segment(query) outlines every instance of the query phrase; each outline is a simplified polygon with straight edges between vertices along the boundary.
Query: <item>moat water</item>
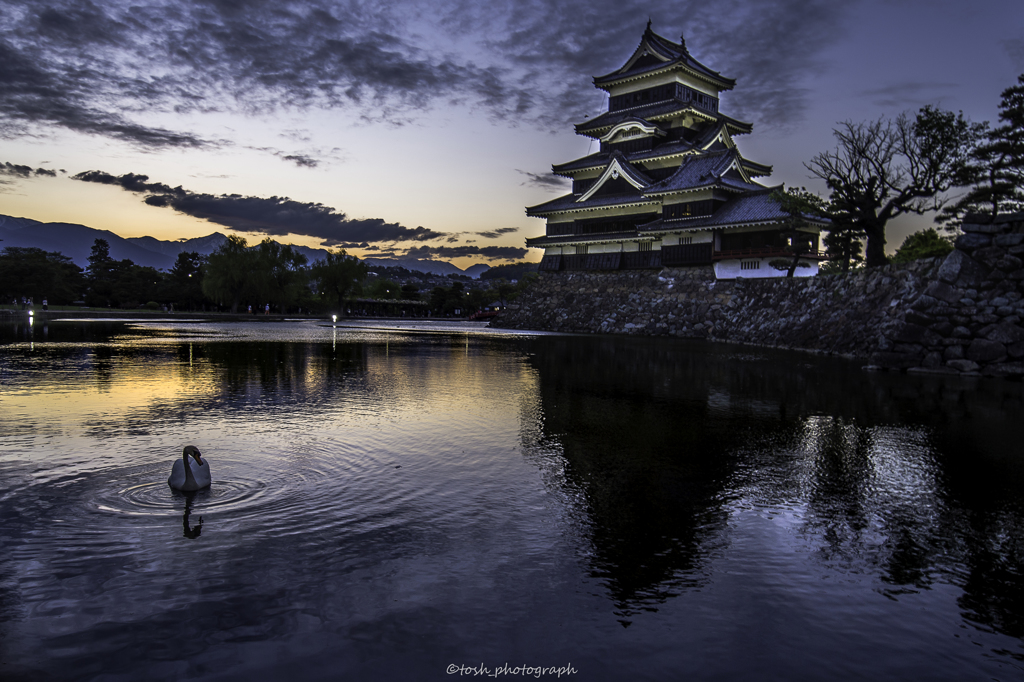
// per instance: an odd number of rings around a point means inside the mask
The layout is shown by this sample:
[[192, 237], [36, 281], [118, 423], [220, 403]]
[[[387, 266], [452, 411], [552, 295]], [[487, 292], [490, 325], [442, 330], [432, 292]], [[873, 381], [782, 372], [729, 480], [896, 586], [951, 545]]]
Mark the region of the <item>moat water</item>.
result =
[[[493, 676], [589, 680], [1024, 680], [1024, 401], [1020, 382], [862, 373], [856, 363], [794, 353], [671, 340], [496, 333], [477, 325], [424, 324], [411, 331], [378, 324], [74, 321], [0, 323], [0, 677], [5, 680], [439, 680], [469, 677], [482, 666]], [[168, 488], [165, 478], [186, 444], [195, 444], [212, 465], [212, 488], [188, 496]]]

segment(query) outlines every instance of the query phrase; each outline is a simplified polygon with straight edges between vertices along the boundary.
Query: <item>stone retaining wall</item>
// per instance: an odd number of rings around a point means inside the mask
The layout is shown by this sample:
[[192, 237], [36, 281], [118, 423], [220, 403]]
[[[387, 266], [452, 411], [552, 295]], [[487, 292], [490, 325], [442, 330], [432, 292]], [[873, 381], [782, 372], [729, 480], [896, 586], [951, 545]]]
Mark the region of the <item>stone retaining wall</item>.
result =
[[535, 284], [491, 324], [496, 327], [570, 332], [673, 336], [808, 350], [863, 358], [882, 368], [1019, 376], [1024, 374], [1024, 300], [1024, 270], [1021, 265], [1024, 237], [1024, 215], [1017, 214], [988, 225], [966, 225], [953, 253], [944, 259], [925, 259], [904, 265], [892, 265], [841, 275], [798, 278], [715, 280], [712, 268], [665, 268], [659, 271], [578, 272], [542, 273]]
[[872, 363], [885, 367], [1024, 377], [1024, 328], [1021, 323], [1024, 318], [1024, 214], [1004, 216], [989, 224], [964, 224], [955, 249], [942, 263], [920, 295], [911, 303], [901, 326], [881, 342], [872, 357]]

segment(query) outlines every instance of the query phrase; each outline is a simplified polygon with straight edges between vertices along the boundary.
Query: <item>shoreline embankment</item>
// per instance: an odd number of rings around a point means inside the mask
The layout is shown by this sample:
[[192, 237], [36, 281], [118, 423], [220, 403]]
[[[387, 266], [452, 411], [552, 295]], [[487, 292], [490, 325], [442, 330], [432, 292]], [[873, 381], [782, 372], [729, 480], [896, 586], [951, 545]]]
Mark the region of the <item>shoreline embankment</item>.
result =
[[988, 223], [965, 222], [952, 254], [827, 277], [716, 280], [710, 266], [640, 271], [542, 273], [535, 283], [493, 322], [492, 327], [574, 333], [613, 334], [694, 338], [828, 354], [864, 360], [866, 367], [926, 373], [1024, 377], [1024, 214], [1012, 214]]
[[[182, 322], [191, 320], [229, 322], [273, 322], [309, 320], [331, 323], [331, 315], [299, 314], [282, 314], [276, 313], [266, 314], [232, 313], [201, 311], [161, 311], [104, 309], [100, 310], [73, 308], [43, 310], [36, 306], [32, 311], [34, 319], [40, 322], [67, 319], [147, 320], [152, 321]], [[367, 316], [347, 316], [338, 318], [337, 323], [359, 321], [401, 321], [466, 322], [468, 317], [451, 318]], [[8, 307], [0, 310], [0, 322], [7, 320], [22, 319], [28, 316], [29, 310], [13, 310]]]

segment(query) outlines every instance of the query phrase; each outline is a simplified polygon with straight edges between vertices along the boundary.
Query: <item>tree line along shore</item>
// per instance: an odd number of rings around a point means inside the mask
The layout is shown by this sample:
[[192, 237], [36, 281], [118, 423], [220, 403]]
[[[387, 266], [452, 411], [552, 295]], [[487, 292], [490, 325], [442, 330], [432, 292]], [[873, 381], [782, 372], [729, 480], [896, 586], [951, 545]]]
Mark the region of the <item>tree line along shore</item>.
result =
[[180, 252], [171, 270], [163, 271], [110, 257], [108, 242], [96, 239], [84, 269], [62, 254], [37, 248], [8, 247], [0, 250], [0, 310], [44, 309], [71, 311], [91, 310], [292, 315], [338, 315], [464, 317], [514, 298], [536, 271], [536, 264], [522, 263], [493, 267], [476, 280], [467, 276], [436, 276], [396, 267], [370, 266], [343, 251], [330, 251], [325, 259], [312, 262], [292, 248], [269, 239], [251, 247], [243, 237], [231, 236], [219, 249], [207, 257], [195, 252]]

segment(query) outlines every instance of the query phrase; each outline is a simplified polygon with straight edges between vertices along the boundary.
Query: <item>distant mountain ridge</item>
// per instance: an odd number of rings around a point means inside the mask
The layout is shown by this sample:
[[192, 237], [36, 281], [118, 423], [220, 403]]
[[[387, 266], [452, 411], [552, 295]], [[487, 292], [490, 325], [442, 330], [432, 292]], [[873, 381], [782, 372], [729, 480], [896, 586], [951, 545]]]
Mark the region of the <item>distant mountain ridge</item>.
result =
[[[171, 270], [179, 252], [194, 252], [207, 255], [214, 252], [227, 240], [227, 236], [218, 232], [202, 237], [173, 241], [160, 240], [149, 236], [124, 238], [112, 232], [69, 223], [44, 223], [31, 219], [0, 215], [0, 249], [8, 247], [35, 248], [61, 253], [85, 269], [95, 239], [104, 239], [109, 243], [111, 257], [116, 260], [128, 259], [138, 265], [164, 270]], [[490, 266], [481, 264], [475, 265], [464, 271], [447, 262], [421, 259], [393, 259], [371, 258], [363, 261], [369, 265], [392, 267], [399, 266], [414, 271], [439, 275], [468, 275], [475, 278]], [[292, 244], [293, 249], [306, 256], [310, 262], [326, 258], [327, 250]]]
[[442, 276], [453, 275], [467, 275], [473, 278], [478, 278], [480, 272], [488, 270], [490, 266], [483, 264], [476, 264], [465, 270], [459, 268], [448, 262], [427, 259], [399, 258], [367, 258], [362, 261], [369, 266], [392, 267], [402, 267], [408, 270]]
[[52, 252], [59, 252], [68, 257], [81, 267], [87, 266], [93, 244], [96, 239], [105, 239], [110, 247], [110, 256], [116, 260], [129, 259], [136, 264], [166, 270], [172, 267], [177, 255], [172, 256], [156, 253], [106, 230], [100, 230], [77, 224], [61, 223], [44, 223], [30, 219], [0, 216], [0, 248], [14, 247], [37, 248]]
[[163, 241], [149, 236], [125, 238], [126, 240], [151, 251], [175, 258], [182, 252], [196, 252], [206, 255], [218, 249], [226, 240], [226, 236], [221, 233], [213, 233], [206, 236], [187, 240], [173, 241]]
[[[220, 248], [223, 243], [227, 241], [227, 236], [218, 232], [205, 236], [186, 240], [166, 241], [147, 236], [126, 238], [127, 241], [153, 252], [168, 256], [172, 259], [172, 264], [179, 254], [183, 252], [194, 252], [204, 255], [208, 255]], [[314, 248], [298, 245], [291, 245], [294, 250], [306, 256], [309, 262], [326, 259], [327, 250]]]

